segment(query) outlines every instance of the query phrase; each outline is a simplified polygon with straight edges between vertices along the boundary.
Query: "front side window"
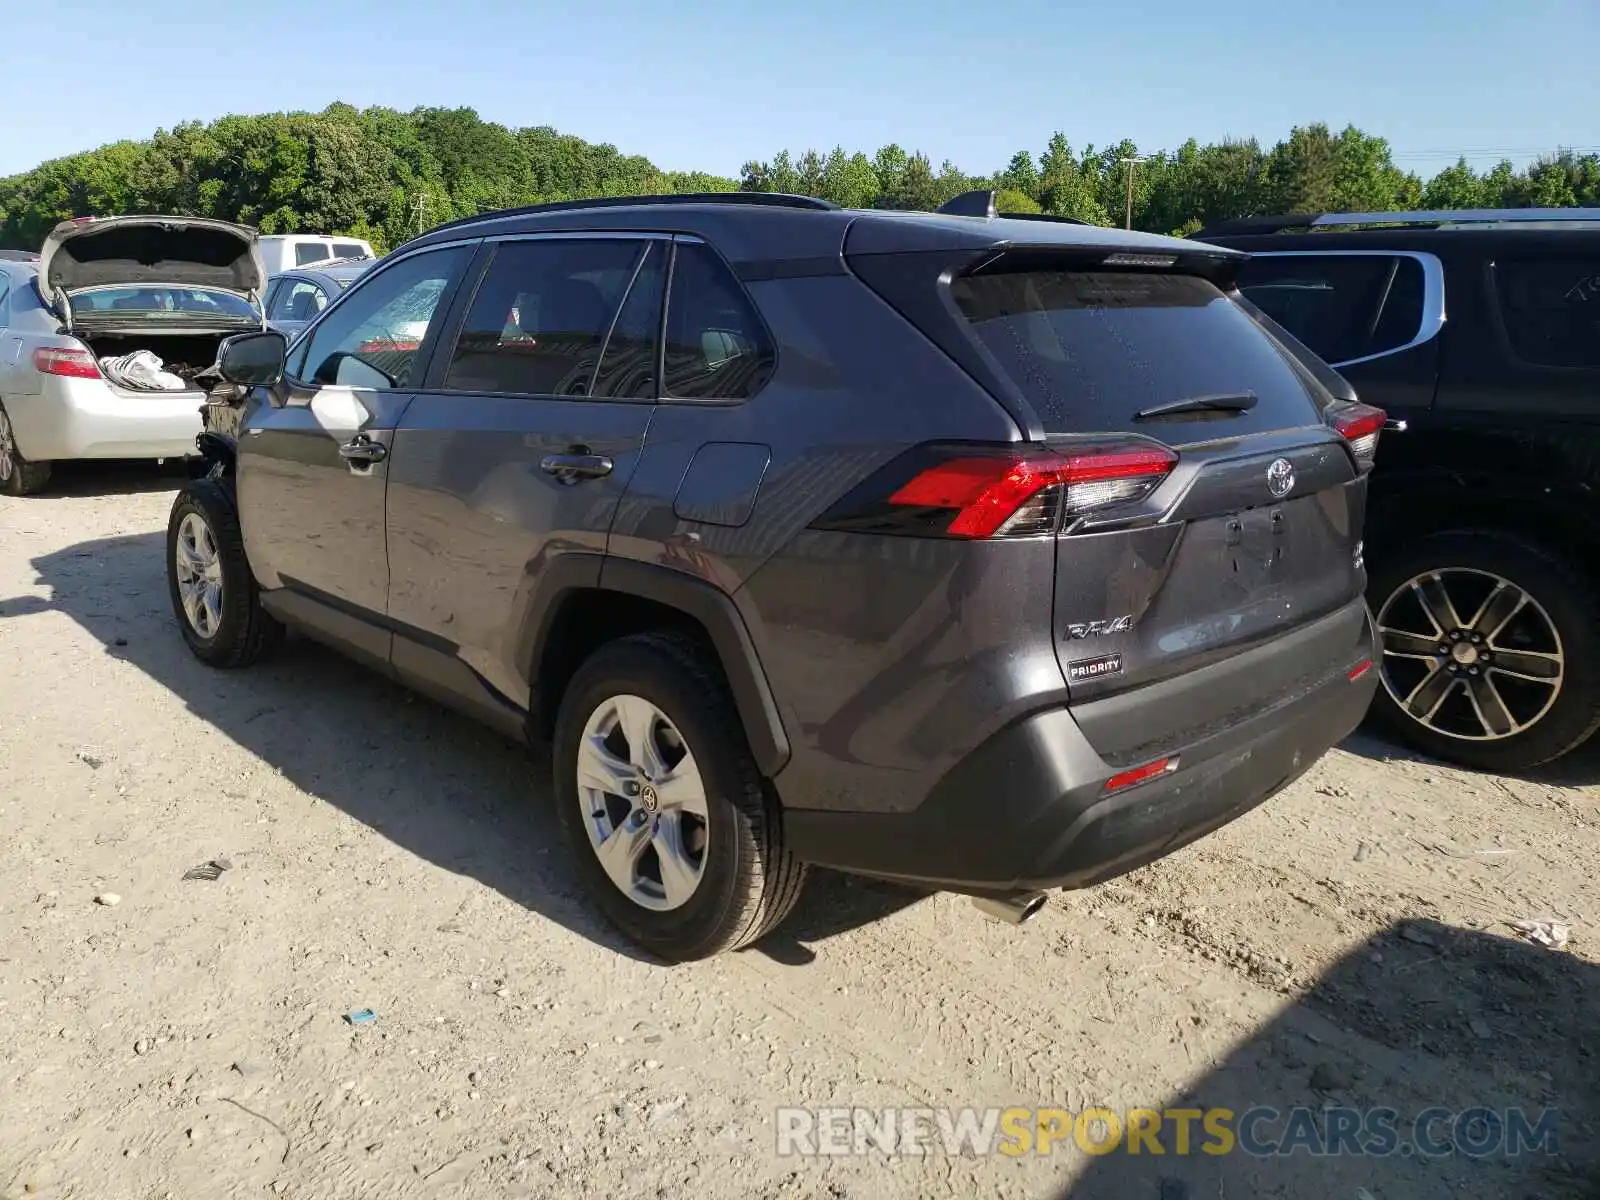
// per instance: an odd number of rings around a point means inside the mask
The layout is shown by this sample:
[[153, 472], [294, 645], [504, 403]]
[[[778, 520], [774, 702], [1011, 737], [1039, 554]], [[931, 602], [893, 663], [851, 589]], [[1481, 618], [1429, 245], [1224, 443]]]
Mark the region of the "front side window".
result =
[[592, 240], [553, 238], [500, 244], [477, 290], [455, 346], [443, 384], [447, 391], [550, 396], [590, 396], [605, 339], [651, 243], [634, 240]]
[[306, 280], [294, 280], [279, 288], [274, 296], [269, 314], [269, 320], [307, 322], [314, 318], [328, 303], [328, 296], [318, 285]]
[[295, 247], [295, 261], [297, 266], [302, 266], [312, 263], [323, 261], [331, 256], [329, 249], [326, 245], [319, 243], [298, 243]]
[[1383, 255], [1281, 255], [1254, 256], [1241, 267], [1237, 286], [1248, 299], [1326, 361], [1335, 364], [1395, 350], [1413, 341], [1422, 327], [1424, 282], [1422, 267], [1414, 258]]
[[709, 247], [701, 244], [680, 244], [676, 249], [666, 316], [663, 394], [685, 399], [744, 399], [754, 394], [769, 378], [775, 366], [775, 354], [761, 322], [731, 271]]
[[1495, 265], [1497, 293], [1504, 326], [1514, 353], [1525, 362], [1539, 365], [1572, 368], [1600, 368], [1600, 259], [1568, 259], [1508, 260]]
[[291, 373], [305, 382], [383, 389], [404, 388], [415, 384], [414, 370], [418, 351], [443, 317], [444, 301], [470, 252], [461, 246], [422, 252], [397, 263], [366, 281], [318, 325], [291, 364]]
[[356, 258], [366, 256], [368, 252], [360, 243], [335, 243], [332, 249], [334, 257], [341, 258]]

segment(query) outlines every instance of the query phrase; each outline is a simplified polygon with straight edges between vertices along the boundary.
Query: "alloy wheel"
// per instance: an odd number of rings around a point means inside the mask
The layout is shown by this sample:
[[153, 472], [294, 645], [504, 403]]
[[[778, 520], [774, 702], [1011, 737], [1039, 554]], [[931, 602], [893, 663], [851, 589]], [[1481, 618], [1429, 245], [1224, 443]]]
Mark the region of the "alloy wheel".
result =
[[15, 440], [8, 416], [3, 409], [0, 409], [0, 483], [9, 480], [17, 469]]
[[223, 605], [223, 578], [219, 550], [210, 527], [198, 512], [189, 512], [182, 519], [175, 542], [174, 563], [180, 600], [187, 619], [197, 634], [206, 639], [214, 637], [220, 625]]
[[1547, 714], [1560, 695], [1566, 672], [1561, 638], [1547, 610], [1527, 591], [1498, 574], [1469, 568], [1444, 568], [1421, 573], [1396, 588], [1383, 604], [1377, 617], [1383, 657], [1382, 684], [1401, 711], [1426, 729], [1453, 739], [1483, 742], [1504, 740], [1528, 730]]
[[699, 768], [682, 735], [658, 706], [636, 695], [619, 695], [603, 701], [591, 713], [579, 742], [576, 765], [578, 798], [589, 839], [604, 872], [621, 892], [639, 906], [656, 912], [678, 909], [693, 896], [704, 874], [708, 847], [708, 803]]

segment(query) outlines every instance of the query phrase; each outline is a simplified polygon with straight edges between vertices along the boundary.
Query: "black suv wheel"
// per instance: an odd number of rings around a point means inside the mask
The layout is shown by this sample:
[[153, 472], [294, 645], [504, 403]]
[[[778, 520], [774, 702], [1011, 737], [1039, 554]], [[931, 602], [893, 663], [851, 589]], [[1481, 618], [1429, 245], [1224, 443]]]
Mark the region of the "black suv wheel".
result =
[[1383, 644], [1382, 683], [1374, 704], [1374, 717], [1401, 741], [1433, 757], [1480, 769], [1523, 770], [1555, 759], [1582, 743], [1600, 724], [1600, 640], [1593, 587], [1564, 563], [1531, 544], [1492, 532], [1454, 532], [1430, 536], [1398, 550], [1375, 568], [1369, 592]]
[[270, 653], [281, 642], [285, 628], [261, 608], [257, 586], [247, 562], [231, 487], [222, 481], [208, 478], [191, 482], [176, 496], [169, 520], [167, 543], [167, 572], [171, 599], [184, 639], [197, 658], [217, 667], [247, 666]]
[[652, 634], [626, 637], [601, 648], [581, 667], [564, 693], [555, 731], [553, 762], [557, 816], [578, 870], [608, 919], [635, 942], [674, 962], [706, 957], [759, 940], [788, 914], [800, 893], [805, 869], [785, 848], [776, 804], [751, 757], [725, 686], [692, 643], [675, 637]]

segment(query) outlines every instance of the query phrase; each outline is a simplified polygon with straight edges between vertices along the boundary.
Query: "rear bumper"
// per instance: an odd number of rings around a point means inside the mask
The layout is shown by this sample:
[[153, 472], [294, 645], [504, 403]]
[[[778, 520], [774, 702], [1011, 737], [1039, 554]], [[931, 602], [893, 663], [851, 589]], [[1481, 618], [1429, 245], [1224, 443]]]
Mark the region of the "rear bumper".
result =
[[51, 377], [39, 394], [6, 396], [5, 402], [22, 455], [36, 463], [51, 460], [184, 457], [195, 453], [195, 439], [202, 427], [200, 408], [205, 396], [197, 391], [143, 394], [117, 391], [104, 381]]
[[[1352, 681], [1350, 671], [1377, 654], [1370, 617], [1362, 616], [1363, 644], [1309, 685], [1296, 689], [1265, 710], [1180, 747], [1159, 752], [1179, 759], [1177, 769], [1131, 788], [1107, 794], [1104, 782], [1130, 764], [1110, 765], [1092, 747], [1067, 708], [1038, 713], [998, 733], [948, 773], [914, 812], [899, 814], [865, 814], [788, 808], [784, 815], [787, 840], [797, 857], [821, 866], [977, 894], [1002, 894], [1022, 889], [1079, 888], [1125, 873], [1174, 851], [1251, 810], [1293, 781], [1360, 724], [1378, 683], [1375, 667]], [[1282, 650], [1270, 645], [1249, 654]]]

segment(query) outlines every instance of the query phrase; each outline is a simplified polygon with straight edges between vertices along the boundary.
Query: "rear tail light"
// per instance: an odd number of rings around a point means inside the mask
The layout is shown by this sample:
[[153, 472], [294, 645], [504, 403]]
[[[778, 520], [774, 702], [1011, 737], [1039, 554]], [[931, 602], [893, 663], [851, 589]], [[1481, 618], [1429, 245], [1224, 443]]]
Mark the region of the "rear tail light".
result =
[[1079, 517], [1141, 500], [1155, 490], [1177, 463], [1177, 455], [1158, 444], [1121, 442], [1057, 448], [1029, 447], [921, 447], [893, 463], [844, 497], [816, 523], [817, 527], [967, 539], [1010, 538], [1052, 534]]
[[1328, 411], [1328, 423], [1346, 439], [1357, 462], [1365, 468], [1374, 463], [1379, 436], [1385, 425], [1388, 415], [1382, 410], [1368, 405], [1352, 403], [1339, 406]]
[[33, 361], [36, 370], [43, 374], [75, 378], [97, 379], [102, 375], [97, 361], [91, 352], [86, 349], [65, 347], [45, 347], [34, 350]]

